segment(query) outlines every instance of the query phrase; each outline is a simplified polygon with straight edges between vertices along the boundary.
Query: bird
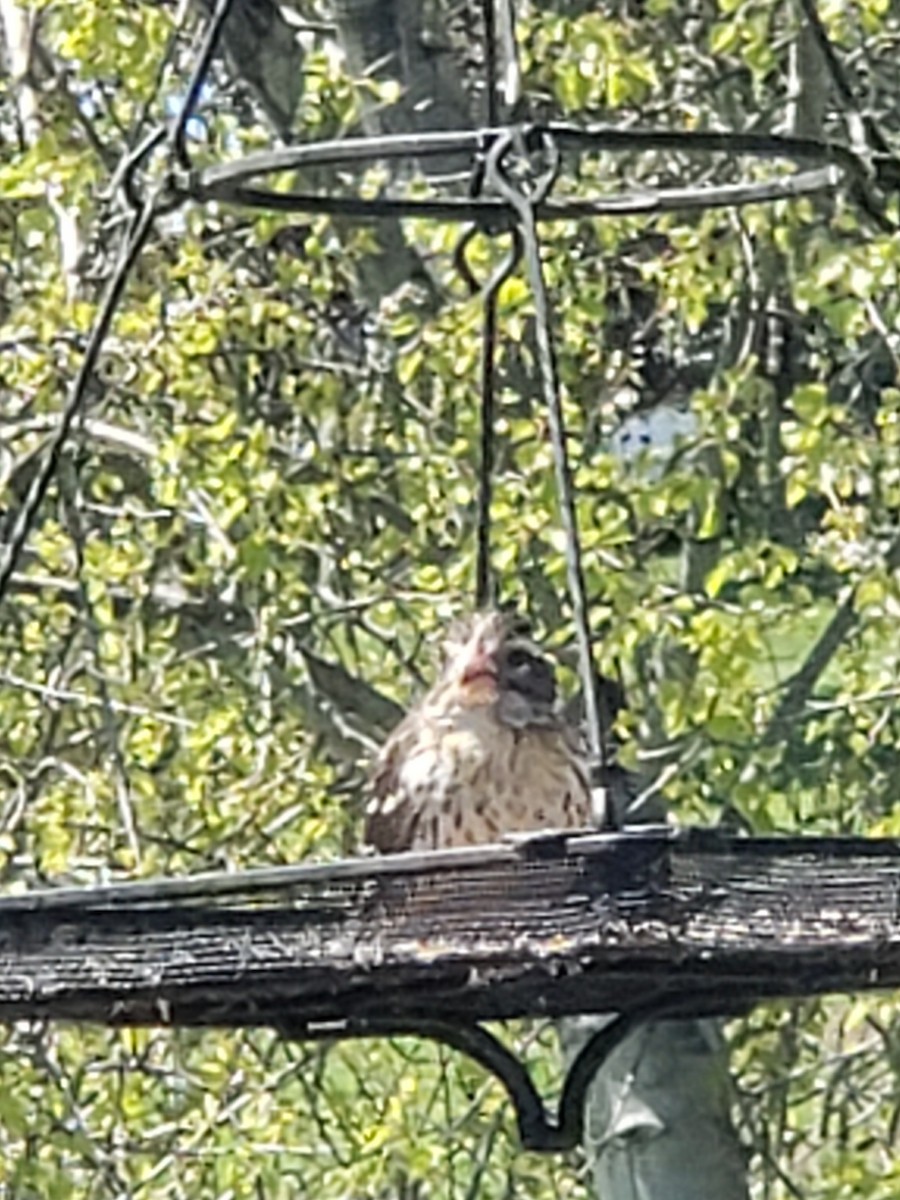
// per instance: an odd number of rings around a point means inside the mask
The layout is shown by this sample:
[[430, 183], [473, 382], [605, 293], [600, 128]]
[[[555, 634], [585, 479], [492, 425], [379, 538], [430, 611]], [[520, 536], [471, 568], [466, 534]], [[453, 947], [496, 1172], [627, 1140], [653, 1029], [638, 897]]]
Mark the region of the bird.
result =
[[554, 668], [530, 637], [525, 624], [503, 612], [482, 610], [450, 627], [446, 638], [443, 669], [434, 685], [393, 730], [378, 754], [370, 776], [370, 800], [365, 813], [364, 841], [380, 853], [452, 848], [496, 841], [507, 834], [586, 827], [592, 824], [590, 776], [576, 737], [559, 710]]

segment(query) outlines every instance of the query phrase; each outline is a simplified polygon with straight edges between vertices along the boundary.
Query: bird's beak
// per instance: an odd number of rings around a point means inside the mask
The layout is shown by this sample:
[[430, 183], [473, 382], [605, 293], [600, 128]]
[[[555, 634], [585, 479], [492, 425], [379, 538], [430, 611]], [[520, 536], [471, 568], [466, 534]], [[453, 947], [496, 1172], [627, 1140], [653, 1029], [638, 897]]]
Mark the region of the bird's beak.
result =
[[463, 660], [460, 678], [462, 685], [484, 684], [496, 685], [498, 674], [496, 647], [486, 643], [480, 638], [469, 646]]

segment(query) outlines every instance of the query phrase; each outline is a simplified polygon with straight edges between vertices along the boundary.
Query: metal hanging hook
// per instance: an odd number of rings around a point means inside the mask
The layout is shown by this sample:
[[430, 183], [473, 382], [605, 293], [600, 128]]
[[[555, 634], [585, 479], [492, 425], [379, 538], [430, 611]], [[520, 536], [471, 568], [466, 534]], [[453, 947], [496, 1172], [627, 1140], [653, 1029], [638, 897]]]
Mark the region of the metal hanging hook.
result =
[[495, 297], [501, 286], [514, 272], [522, 258], [524, 245], [521, 233], [516, 225], [502, 232], [508, 233], [511, 239], [510, 249], [483, 283], [479, 282], [468, 262], [467, 252], [473, 240], [480, 232], [484, 232], [483, 227], [480, 223], [474, 223], [466, 229], [455, 248], [453, 256], [454, 266], [473, 296], [481, 294], [486, 301]]
[[[535, 209], [546, 200], [555, 184], [561, 170], [561, 152], [557, 141], [549, 130], [528, 126], [518, 126], [503, 131], [494, 142], [486, 155], [484, 175], [484, 183], [487, 189], [493, 191], [507, 201], [518, 214], [523, 201]], [[536, 138], [539, 139], [539, 147], [547, 159], [546, 169], [533, 176], [529, 187], [524, 180], [515, 182], [510, 179], [505, 161], [512, 148], [517, 148], [522, 159], [527, 161]]]

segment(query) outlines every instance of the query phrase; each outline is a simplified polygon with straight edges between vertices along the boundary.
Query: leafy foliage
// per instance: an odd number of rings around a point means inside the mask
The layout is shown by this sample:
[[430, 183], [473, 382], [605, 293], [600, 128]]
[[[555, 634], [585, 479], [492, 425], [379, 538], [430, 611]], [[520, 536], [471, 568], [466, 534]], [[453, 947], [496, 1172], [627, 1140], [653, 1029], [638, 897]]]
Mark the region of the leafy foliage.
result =
[[[197, 205], [162, 218], [121, 305], [82, 419], [2, 607], [0, 630], [0, 880], [6, 888], [339, 856], [356, 847], [363, 758], [426, 677], [436, 635], [473, 591], [481, 303], [468, 297], [452, 263], [459, 229], [413, 220], [402, 231], [422, 270], [398, 286], [378, 286], [394, 234], [386, 227]], [[544, 236], [600, 665], [624, 682], [631, 704], [618, 729], [627, 763], [654, 773], [680, 821], [738, 817], [758, 830], [897, 834], [897, 510], [900, 503], [899, 241], [870, 222], [848, 193], [778, 205], [555, 223]], [[466, 1062], [416, 1042], [298, 1048], [269, 1035], [17, 1027], [2, 1034], [0, 1185], [8, 1196], [584, 1196], [579, 1164], [521, 1156], [499, 1090]], [[175, 25], [181, 5], [39, 4], [34, 75], [0, 99], [0, 372], [3, 418], [0, 472], [5, 507], [21, 505], [77, 366], [125, 225], [114, 173], [130, 149], [180, 102], [200, 24]], [[757, 0], [685, 5], [531, 6], [520, 25], [527, 93], [545, 111], [584, 119], [664, 121], [676, 130], [783, 126], [794, 9]], [[858, 999], [761, 1010], [734, 1028], [739, 1117], [755, 1149], [755, 1195], [775, 1199], [813, 1185], [822, 1198], [895, 1195], [897, 1021], [884, 1001]], [[517, 276], [502, 287], [493, 561], [503, 592], [527, 610], [574, 684], [563, 551], [544, 416], [534, 375], [532, 299]], [[343, 135], [374, 102], [389, 109], [397, 88], [351, 79], [312, 3], [296, 129], [305, 139]], [[866, 103], [889, 138], [898, 135], [895, 65], [900, 26], [886, 4], [822, 6], [838, 53], [865, 66]], [[776, 169], [745, 161], [631, 153], [568, 164], [558, 186], [572, 192], [728, 181]], [[270, 140], [252, 97], [217, 62], [189, 132], [198, 163], [234, 158]], [[674, 446], [623, 453], [623, 429], [673, 409], [689, 418]], [[555, 1060], [549, 1033], [517, 1032], [544, 1087]], [[486, 276], [505, 247], [484, 236], [472, 248], [473, 269]], [[823, 132], [843, 137], [837, 104], [821, 112]], [[66, 258], [64, 234], [75, 224], [83, 242], [74, 262]]]

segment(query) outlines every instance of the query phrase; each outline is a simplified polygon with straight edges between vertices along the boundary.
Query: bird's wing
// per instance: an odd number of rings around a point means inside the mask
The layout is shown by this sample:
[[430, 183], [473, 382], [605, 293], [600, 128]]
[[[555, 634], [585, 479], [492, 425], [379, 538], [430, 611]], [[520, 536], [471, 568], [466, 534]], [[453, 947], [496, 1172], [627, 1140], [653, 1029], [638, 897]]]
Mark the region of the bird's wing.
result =
[[398, 853], [412, 847], [421, 813], [420, 806], [413, 804], [400, 783], [400, 768], [403, 761], [413, 749], [418, 736], [419, 716], [412, 711], [400, 723], [388, 738], [374, 762], [369, 781], [370, 800], [366, 807], [363, 835], [364, 841], [381, 853]]

